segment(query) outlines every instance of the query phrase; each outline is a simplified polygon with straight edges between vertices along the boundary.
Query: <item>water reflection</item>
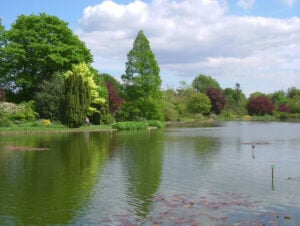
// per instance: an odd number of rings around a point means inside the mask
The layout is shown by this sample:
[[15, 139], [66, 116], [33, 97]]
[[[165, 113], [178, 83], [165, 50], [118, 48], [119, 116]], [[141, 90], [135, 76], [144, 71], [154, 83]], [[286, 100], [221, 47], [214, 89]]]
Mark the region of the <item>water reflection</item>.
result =
[[[179, 225], [183, 225], [183, 218], [185, 224], [226, 225], [244, 225], [276, 223], [280, 225], [299, 225], [300, 221], [299, 189], [300, 153], [299, 124], [259, 123], [220, 123], [215, 127], [170, 128], [150, 132], [146, 131], [103, 133], [91, 132], [68, 134], [18, 135], [0, 136], [0, 224], [39, 224], [116, 225], [144, 224]], [[5, 147], [13, 145], [51, 148], [45, 152], [24, 151], [17, 152], [6, 150]], [[271, 189], [271, 164], [277, 164]], [[250, 145], [255, 143], [255, 149]]]
[[163, 153], [164, 146], [163, 141], [164, 133], [158, 131], [152, 132], [148, 134], [148, 131], [143, 132], [140, 131], [136, 132], [125, 132], [117, 136], [122, 140], [123, 145], [122, 148], [122, 160], [124, 169], [126, 170], [128, 183], [127, 184], [128, 196], [129, 200], [128, 201], [131, 206], [134, 206], [134, 211], [136, 215], [142, 218], [148, 215], [153, 201], [153, 197], [157, 191], [160, 185], [164, 151]]
[[[97, 178], [99, 171], [103, 166], [107, 158], [108, 148], [108, 136], [105, 134], [93, 133], [72, 133], [68, 134], [61, 134], [55, 135], [51, 134], [37, 135], [20, 135], [9, 137], [1, 137], [0, 156], [0, 213], [6, 213], [0, 216], [0, 224], [34, 224], [38, 225], [45, 224], [67, 223], [72, 221], [78, 210], [83, 207], [89, 198], [90, 191]], [[30, 151], [13, 151], [5, 150], [7, 146], [47, 147], [51, 150], [42, 152]]]

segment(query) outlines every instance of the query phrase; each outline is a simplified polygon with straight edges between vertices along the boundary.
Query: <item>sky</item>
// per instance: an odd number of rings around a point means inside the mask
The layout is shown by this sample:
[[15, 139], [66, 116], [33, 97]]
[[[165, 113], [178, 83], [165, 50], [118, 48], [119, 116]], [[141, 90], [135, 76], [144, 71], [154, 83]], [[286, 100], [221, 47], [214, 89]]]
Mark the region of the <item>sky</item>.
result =
[[219, 82], [222, 88], [234, 88], [236, 83], [240, 83], [242, 91], [247, 95], [257, 91], [268, 93], [280, 90], [286, 91], [290, 87], [300, 88], [300, 0], [139, 0], [17, 0], [0, 0], [0, 17], [5, 28], [9, 29], [19, 15], [38, 14], [44, 12], [50, 15], [54, 15], [69, 23], [70, 27], [88, 47], [94, 56], [93, 66], [101, 73], [108, 73], [119, 79], [124, 72], [128, 53], [139, 30], [143, 30], [150, 43], [159, 65], [163, 88], [178, 88], [181, 81], [186, 81], [189, 85], [197, 75], [202, 74], [211, 76]]

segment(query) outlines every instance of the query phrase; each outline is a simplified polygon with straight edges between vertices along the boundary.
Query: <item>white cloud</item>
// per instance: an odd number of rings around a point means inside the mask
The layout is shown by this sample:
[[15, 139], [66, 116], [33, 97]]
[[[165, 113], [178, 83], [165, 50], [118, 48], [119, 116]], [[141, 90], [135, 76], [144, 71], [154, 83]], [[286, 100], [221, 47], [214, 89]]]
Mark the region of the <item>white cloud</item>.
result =
[[255, 3], [255, 0], [239, 0], [238, 2], [237, 0], [237, 5], [242, 8], [245, 9], [251, 9]]
[[173, 86], [178, 85], [178, 81], [185, 80], [189, 82], [200, 73], [209, 74], [218, 80], [223, 87], [233, 87], [236, 81], [241, 83], [247, 93], [259, 88], [266, 90], [285, 89], [291, 85], [300, 87], [300, 54], [300, 18], [296, 17], [288, 19], [279, 19], [259, 17], [233, 16], [229, 14], [228, 6], [223, 1], [211, 0], [183, 0], [179, 1], [163, 0], [157, 0], [147, 3], [136, 0], [126, 5], [116, 3], [112, 1], [105, 1], [97, 5], [88, 7], [84, 10], [83, 15], [79, 22], [78, 34], [91, 50], [95, 57], [95, 65], [102, 72], [112, 72], [118, 76], [124, 73], [126, 58], [138, 31], [142, 29], [149, 40], [161, 68], [161, 75], [164, 83]]
[[298, 2], [296, 1], [298, 0], [281, 0], [282, 2], [290, 7], [291, 7]]

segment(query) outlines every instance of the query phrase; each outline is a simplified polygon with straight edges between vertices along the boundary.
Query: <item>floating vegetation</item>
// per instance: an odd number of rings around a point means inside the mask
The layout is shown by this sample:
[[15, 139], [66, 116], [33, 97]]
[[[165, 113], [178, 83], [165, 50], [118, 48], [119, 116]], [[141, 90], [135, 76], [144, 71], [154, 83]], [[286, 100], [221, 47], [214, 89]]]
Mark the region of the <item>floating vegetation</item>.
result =
[[22, 146], [9, 146], [5, 148], [7, 149], [5, 150], [14, 151], [47, 151], [51, 149], [49, 148], [36, 147]]
[[138, 219], [135, 214], [114, 215], [110, 218], [107, 218], [100, 223], [104, 225], [120, 225], [125, 226], [144, 225], [155, 226], [170, 225], [183, 226], [187, 225], [191, 226], [204, 225], [233, 225], [237, 226], [246, 225], [280, 225], [293, 222], [292, 216], [286, 213], [267, 212], [259, 211], [263, 207], [260, 207], [261, 203], [257, 201], [253, 201], [249, 200], [249, 197], [231, 193], [226, 193], [222, 195], [210, 192], [209, 197], [204, 196], [200, 197], [196, 195], [177, 194], [169, 196], [165, 195], [158, 195], [152, 200], [154, 201], [152, 209], [145, 219]]

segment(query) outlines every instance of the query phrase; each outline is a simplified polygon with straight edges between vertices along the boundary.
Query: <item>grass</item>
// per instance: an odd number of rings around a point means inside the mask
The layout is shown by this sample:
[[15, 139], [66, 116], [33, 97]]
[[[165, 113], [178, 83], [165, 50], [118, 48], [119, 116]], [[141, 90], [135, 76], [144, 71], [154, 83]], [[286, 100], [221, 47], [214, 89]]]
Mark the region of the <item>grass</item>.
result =
[[13, 124], [8, 127], [0, 127], [0, 134], [3, 133], [9, 133], [13, 132], [14, 133], [19, 132], [28, 133], [49, 132], [70, 132], [89, 131], [101, 131], [112, 130], [112, 126], [110, 125], [97, 125], [83, 126], [79, 128], [69, 128], [57, 122], [52, 122], [52, 123], [48, 125], [44, 125], [41, 121], [37, 121], [33, 122], [29, 122], [25, 123]]

